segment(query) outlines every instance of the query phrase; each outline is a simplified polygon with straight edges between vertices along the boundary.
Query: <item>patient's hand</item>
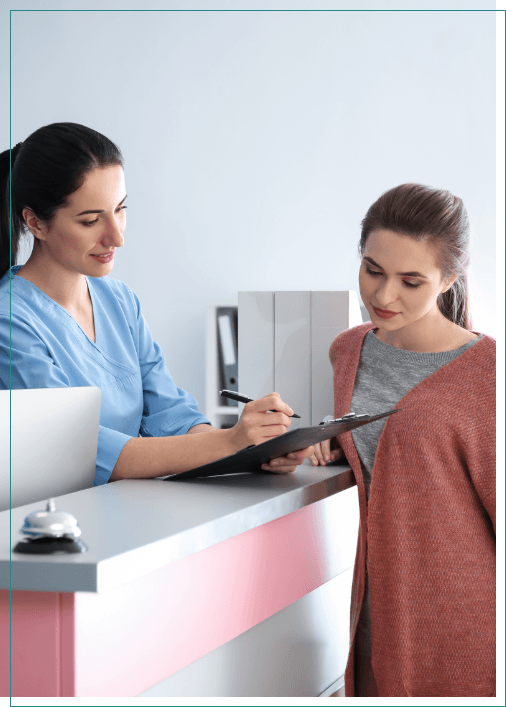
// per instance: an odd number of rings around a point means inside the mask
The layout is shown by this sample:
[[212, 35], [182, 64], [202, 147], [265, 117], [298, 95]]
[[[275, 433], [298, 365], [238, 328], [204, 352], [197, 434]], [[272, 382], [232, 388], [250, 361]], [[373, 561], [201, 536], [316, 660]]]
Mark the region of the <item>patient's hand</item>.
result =
[[297, 466], [301, 464], [305, 458], [311, 458], [314, 454], [314, 447], [312, 446], [302, 450], [293, 452], [284, 457], [273, 459], [268, 463], [261, 466], [263, 470], [281, 474], [293, 472]]
[[324, 466], [330, 462], [334, 462], [342, 458], [344, 455], [342, 448], [338, 445], [337, 439], [326, 440], [321, 443], [314, 444], [314, 454], [309, 457], [312, 465], [316, 466], [320, 465]]

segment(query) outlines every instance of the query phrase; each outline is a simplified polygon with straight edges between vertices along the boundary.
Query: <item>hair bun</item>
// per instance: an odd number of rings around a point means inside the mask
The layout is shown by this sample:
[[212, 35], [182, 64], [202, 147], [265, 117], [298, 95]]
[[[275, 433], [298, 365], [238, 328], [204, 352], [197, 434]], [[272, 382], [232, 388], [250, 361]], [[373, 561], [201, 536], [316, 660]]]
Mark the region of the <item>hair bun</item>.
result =
[[16, 159], [20, 149], [23, 143], [21, 142], [19, 142], [13, 147], [11, 151], [12, 155], [12, 165]]
[[15, 145], [12, 149], [8, 149], [1, 153], [0, 154], [0, 163], [4, 168], [4, 169], [8, 171], [11, 164], [13, 165], [17, 157], [19, 150], [23, 143], [21, 142]]

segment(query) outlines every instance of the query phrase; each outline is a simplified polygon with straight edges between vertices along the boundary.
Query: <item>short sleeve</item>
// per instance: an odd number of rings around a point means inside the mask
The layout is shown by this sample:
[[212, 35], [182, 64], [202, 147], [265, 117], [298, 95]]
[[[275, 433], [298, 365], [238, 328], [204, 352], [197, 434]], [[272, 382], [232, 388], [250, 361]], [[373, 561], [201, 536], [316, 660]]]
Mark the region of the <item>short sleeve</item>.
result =
[[100, 425], [99, 430], [96, 465], [95, 485], [107, 484], [120, 454], [124, 446], [132, 437], [122, 432]]

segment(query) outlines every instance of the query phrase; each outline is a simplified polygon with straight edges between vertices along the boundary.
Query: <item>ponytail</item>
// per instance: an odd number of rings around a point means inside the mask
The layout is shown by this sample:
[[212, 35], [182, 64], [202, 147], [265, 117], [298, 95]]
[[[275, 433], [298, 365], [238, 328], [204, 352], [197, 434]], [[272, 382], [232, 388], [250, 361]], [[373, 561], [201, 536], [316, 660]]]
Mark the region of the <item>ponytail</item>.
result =
[[11, 183], [10, 176], [14, 169], [15, 163], [21, 147], [23, 143], [19, 143], [13, 148], [0, 153], [0, 278], [8, 271], [11, 265], [15, 263], [19, 245], [19, 239], [23, 230], [23, 226], [11, 211]]
[[468, 330], [472, 330], [472, 322], [469, 305], [467, 274], [462, 274], [453, 284], [451, 288], [438, 296], [437, 304], [440, 311], [447, 319], [461, 327]]

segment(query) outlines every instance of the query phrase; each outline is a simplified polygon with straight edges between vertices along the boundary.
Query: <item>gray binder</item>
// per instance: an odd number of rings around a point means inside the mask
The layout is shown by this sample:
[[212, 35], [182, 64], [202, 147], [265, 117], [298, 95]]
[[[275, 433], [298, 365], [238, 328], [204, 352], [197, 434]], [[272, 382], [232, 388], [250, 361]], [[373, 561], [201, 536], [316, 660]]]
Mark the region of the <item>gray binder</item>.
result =
[[[217, 327], [218, 351], [220, 364], [221, 388], [238, 392], [238, 355], [237, 318], [238, 316], [236, 307], [219, 307], [217, 310]], [[221, 405], [238, 406], [238, 402], [221, 397], [220, 402]]]

